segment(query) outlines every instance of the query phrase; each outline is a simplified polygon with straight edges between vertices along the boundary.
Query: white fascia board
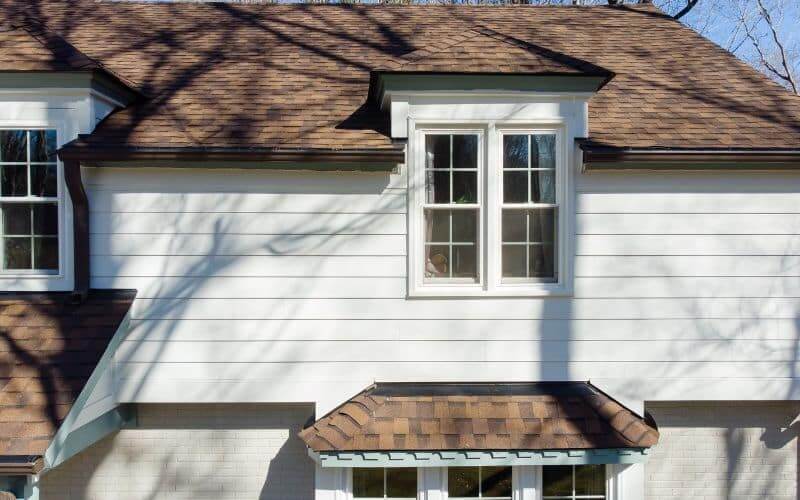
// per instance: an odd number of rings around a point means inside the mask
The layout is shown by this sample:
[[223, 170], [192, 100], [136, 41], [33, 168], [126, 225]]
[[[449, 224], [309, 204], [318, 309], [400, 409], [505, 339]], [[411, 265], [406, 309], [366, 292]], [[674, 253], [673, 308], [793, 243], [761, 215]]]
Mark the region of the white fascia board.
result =
[[481, 450], [467, 451], [433, 451], [429, 452], [411, 451], [365, 452], [309, 452], [313, 459], [323, 468], [360, 467], [442, 467], [465, 466], [518, 466], [612, 464], [632, 464], [643, 463], [648, 459], [649, 448], [619, 448], [613, 449], [564, 450], [545, 450], [485, 451]]

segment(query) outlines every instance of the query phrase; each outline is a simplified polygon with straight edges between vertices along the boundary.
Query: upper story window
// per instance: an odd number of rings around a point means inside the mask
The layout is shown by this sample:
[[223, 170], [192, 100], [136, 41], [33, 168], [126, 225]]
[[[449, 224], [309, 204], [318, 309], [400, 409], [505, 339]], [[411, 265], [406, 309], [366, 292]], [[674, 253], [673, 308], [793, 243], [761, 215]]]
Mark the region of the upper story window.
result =
[[0, 129], [0, 220], [0, 236], [2, 240], [0, 247], [0, 258], [3, 273], [31, 273], [56, 274], [59, 269], [59, 170], [56, 157], [57, 135], [55, 130], [45, 129]]
[[511, 126], [507, 128], [491, 125], [484, 128], [417, 128], [412, 148], [410, 171], [410, 294], [468, 295], [483, 294], [513, 295], [563, 293], [566, 289], [565, 276], [565, 216], [563, 212], [567, 191], [567, 156], [562, 131], [559, 127], [547, 128]]

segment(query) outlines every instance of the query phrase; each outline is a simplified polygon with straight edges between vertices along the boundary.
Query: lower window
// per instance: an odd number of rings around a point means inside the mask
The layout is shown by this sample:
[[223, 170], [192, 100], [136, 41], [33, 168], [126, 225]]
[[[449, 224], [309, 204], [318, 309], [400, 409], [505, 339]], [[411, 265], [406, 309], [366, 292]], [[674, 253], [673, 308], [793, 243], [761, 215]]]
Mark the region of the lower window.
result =
[[360, 498], [381, 499], [385, 498], [402, 499], [417, 499], [417, 468], [353, 468], [352, 472], [353, 478], [353, 498]]
[[542, 471], [542, 481], [543, 499], [547, 500], [564, 499], [574, 500], [579, 499], [606, 499], [606, 474], [604, 465], [582, 465], [578, 466], [543, 466]]
[[448, 472], [448, 498], [470, 498], [510, 499], [512, 495], [512, 467], [449, 467]]

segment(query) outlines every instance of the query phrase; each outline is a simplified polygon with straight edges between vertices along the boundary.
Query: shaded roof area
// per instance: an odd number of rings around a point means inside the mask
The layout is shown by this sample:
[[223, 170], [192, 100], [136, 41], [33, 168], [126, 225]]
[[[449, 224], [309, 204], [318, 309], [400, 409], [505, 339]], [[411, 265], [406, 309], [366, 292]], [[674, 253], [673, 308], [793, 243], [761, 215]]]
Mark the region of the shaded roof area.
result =
[[135, 291], [91, 290], [87, 300], [78, 306], [68, 302], [69, 294], [56, 293], [40, 294], [0, 294], [0, 456], [6, 466], [15, 460], [26, 460], [43, 455], [55, 433], [85, 385], [133, 302]]
[[368, 388], [300, 432], [300, 436], [311, 449], [317, 452], [361, 451], [509, 450], [550, 450], [641, 448], [654, 446], [658, 440], [658, 431], [632, 412], [587, 382], [546, 382], [542, 383], [451, 383], [447, 384], [379, 383]]
[[[104, 120], [87, 142], [111, 146], [152, 147], [251, 147], [285, 149], [389, 149], [388, 118], [366, 102], [371, 71], [411, 60], [416, 67], [468, 72], [536, 72], [561, 59], [563, 72], [568, 58], [611, 71], [615, 76], [590, 102], [590, 138], [596, 143], [615, 147], [712, 148], [796, 148], [800, 138], [800, 100], [726, 51], [648, 5], [622, 7], [421, 5], [346, 5], [118, 2], [86, 0], [0, 0], [5, 12], [23, 11], [27, 19], [36, 19], [91, 58], [132, 83], [149, 98]], [[0, 70], [14, 68], [4, 59]]]
[[5, 23], [0, 24], [0, 50], [3, 70], [9, 71], [86, 71], [99, 69], [100, 65], [74, 47], [59, 36], [46, 30], [43, 26], [37, 23], [18, 18], [16, 19], [7, 19]]

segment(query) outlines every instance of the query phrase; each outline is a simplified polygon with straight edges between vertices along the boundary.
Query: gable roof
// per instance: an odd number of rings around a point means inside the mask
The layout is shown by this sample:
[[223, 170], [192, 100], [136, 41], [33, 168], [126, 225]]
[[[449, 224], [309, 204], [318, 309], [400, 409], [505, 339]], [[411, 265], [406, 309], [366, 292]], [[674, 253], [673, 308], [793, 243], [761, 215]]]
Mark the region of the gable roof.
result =
[[543, 382], [539, 383], [379, 383], [369, 387], [300, 432], [300, 436], [314, 452], [364, 451], [516, 450], [549, 450], [643, 448], [654, 446], [658, 440], [658, 431], [638, 416], [588, 383], [578, 382]]
[[87, 300], [79, 305], [73, 305], [68, 302], [69, 294], [61, 293], [39, 294], [0, 294], [0, 470], [9, 469], [13, 465], [22, 470], [26, 464], [35, 467], [87, 381], [132, 304], [135, 292], [91, 290]]
[[[135, 84], [148, 97], [108, 117], [81, 143], [94, 148], [255, 148], [282, 150], [394, 150], [388, 131], [388, 117], [367, 100], [371, 72], [411, 61], [408, 66], [458, 72], [508, 72], [549, 67], [566, 72], [569, 58], [606, 69], [616, 76], [590, 100], [590, 140], [599, 145], [630, 148], [796, 148], [800, 140], [800, 100], [727, 52], [648, 5], [576, 7], [437, 5], [339, 5], [121, 2], [85, 0], [1, 0], [5, 12], [25, 11], [88, 57]], [[14, 70], [12, 62], [1, 60], [0, 70]], [[456, 33], [464, 33], [461, 43], [451, 43]]]

